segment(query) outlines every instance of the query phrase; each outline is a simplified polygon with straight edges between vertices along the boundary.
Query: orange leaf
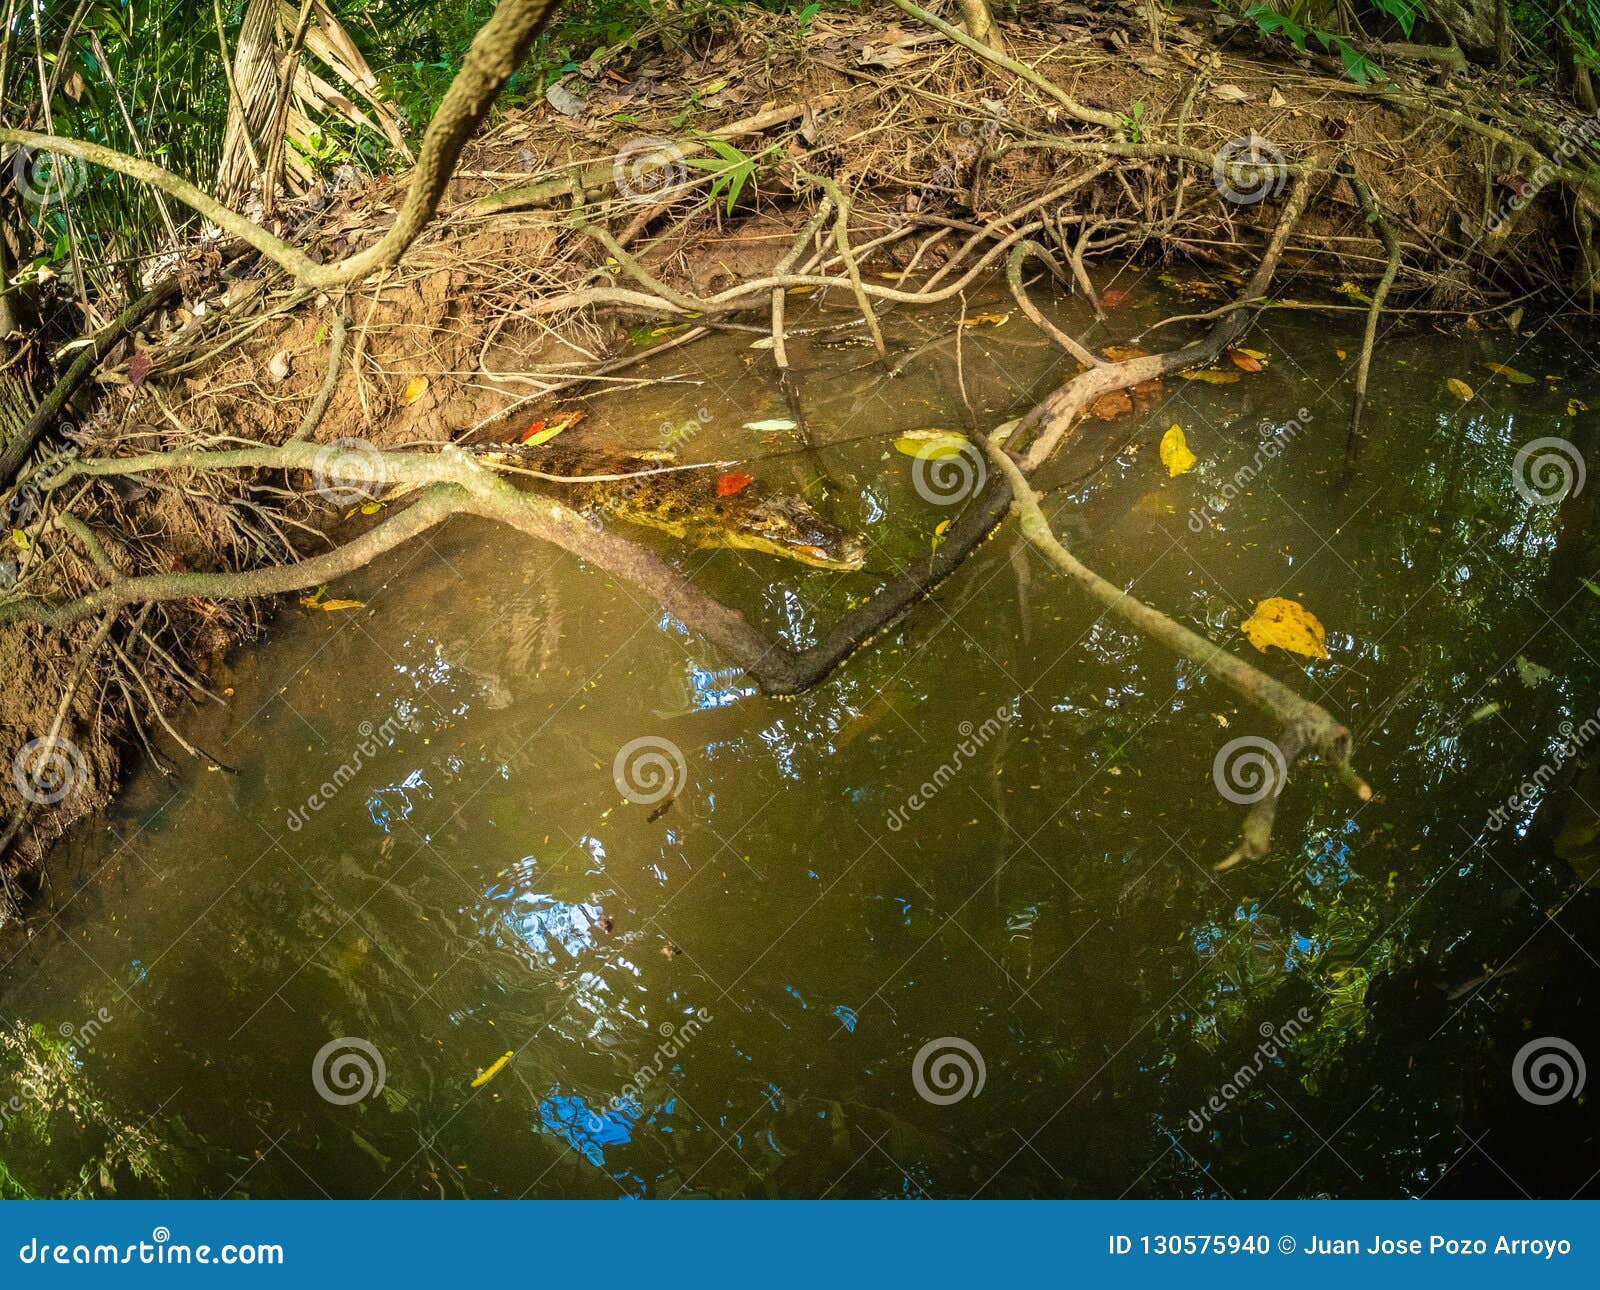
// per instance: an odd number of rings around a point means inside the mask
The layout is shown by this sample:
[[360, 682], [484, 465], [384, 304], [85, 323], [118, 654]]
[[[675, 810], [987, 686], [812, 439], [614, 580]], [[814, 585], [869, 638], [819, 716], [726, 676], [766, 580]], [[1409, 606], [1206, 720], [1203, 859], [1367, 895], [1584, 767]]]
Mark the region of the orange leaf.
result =
[[735, 471], [731, 471], [720, 476], [716, 483], [716, 496], [721, 497], [727, 497], [737, 494], [753, 482], [753, 476], [747, 473]]
[[1124, 302], [1130, 294], [1129, 289], [1108, 289], [1101, 293], [1101, 301], [1107, 309], [1114, 309]]
[[573, 410], [560, 414], [550, 421], [540, 419], [531, 424], [518, 439], [519, 443], [537, 446], [549, 440], [584, 419], [587, 413], [582, 410]]
[[1253, 373], [1263, 371], [1263, 362], [1247, 350], [1237, 349], [1229, 349], [1226, 353], [1230, 361], [1240, 370]]

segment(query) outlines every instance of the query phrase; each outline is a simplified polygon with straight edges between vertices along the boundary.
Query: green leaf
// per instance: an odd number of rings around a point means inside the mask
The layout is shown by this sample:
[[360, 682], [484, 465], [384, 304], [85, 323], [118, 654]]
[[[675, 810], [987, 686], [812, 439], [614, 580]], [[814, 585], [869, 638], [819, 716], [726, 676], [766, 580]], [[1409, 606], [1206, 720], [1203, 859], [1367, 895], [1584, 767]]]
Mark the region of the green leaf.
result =
[[1341, 39], [1338, 43], [1341, 61], [1347, 74], [1354, 80], [1361, 84], [1366, 84], [1374, 80], [1383, 79], [1383, 74], [1381, 68]]

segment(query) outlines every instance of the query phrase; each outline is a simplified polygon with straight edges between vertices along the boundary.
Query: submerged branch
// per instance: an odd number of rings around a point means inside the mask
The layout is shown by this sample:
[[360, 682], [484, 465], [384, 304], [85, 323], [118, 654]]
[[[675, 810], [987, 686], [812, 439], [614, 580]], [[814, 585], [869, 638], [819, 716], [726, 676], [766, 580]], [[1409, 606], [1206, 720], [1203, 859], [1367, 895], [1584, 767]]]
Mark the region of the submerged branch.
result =
[[[1216, 644], [1141, 601], [1082, 564], [1058, 541], [1040, 507], [1038, 495], [998, 441], [998, 436], [984, 441], [985, 452], [1009, 484], [1013, 509], [1023, 534], [1057, 569], [1085, 589], [1095, 600], [1203, 671], [1217, 677], [1248, 702], [1267, 713], [1283, 728], [1277, 744], [1284, 758], [1284, 773], [1302, 751], [1314, 751], [1349, 780], [1362, 801], [1371, 797], [1371, 790], [1350, 771], [1351, 733], [1325, 709]], [[1278, 774], [1270, 792], [1253, 806], [1247, 817], [1240, 845], [1219, 867], [1267, 854], [1277, 802], [1283, 786], [1283, 774]]]

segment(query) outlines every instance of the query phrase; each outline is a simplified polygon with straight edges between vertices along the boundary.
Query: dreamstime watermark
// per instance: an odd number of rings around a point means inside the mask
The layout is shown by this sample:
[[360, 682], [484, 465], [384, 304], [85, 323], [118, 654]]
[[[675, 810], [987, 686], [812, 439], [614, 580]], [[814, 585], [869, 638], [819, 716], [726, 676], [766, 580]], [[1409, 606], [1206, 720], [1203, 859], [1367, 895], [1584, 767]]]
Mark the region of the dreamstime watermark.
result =
[[615, 755], [612, 768], [614, 782], [626, 800], [638, 805], [654, 805], [677, 795], [682, 789], [686, 780], [687, 769], [683, 753], [675, 743], [661, 736], [642, 736], [623, 745]]
[[313, 1058], [311, 1072], [313, 1087], [324, 1100], [335, 1105], [350, 1105], [367, 1098], [380, 1096], [386, 1083], [386, 1064], [380, 1051], [369, 1041], [362, 1037], [342, 1036], [331, 1040], [320, 1048]]
[[981, 450], [968, 441], [957, 451], [919, 452], [913, 459], [913, 488], [926, 503], [938, 506], [951, 506], [965, 501], [981, 490], [987, 478], [987, 465]]
[[[84, 1055], [92, 1052], [96, 1041], [105, 1027], [115, 1019], [112, 1011], [102, 1006], [81, 1023], [63, 1022], [56, 1029], [62, 1043], [49, 1045], [49, 1054], [54, 1061], [75, 1068], [81, 1064]], [[14, 1118], [24, 1111], [29, 1101], [47, 1104], [53, 1092], [38, 1077], [25, 1073], [18, 1077], [19, 1092], [0, 1102], [0, 1133], [8, 1128]]]
[[1236, 1069], [1203, 1106], [1191, 1112], [1184, 1123], [1191, 1132], [1200, 1133], [1215, 1115], [1220, 1114], [1237, 1098], [1247, 1090], [1268, 1062], [1275, 1062], [1314, 1018], [1307, 1007], [1301, 1007], [1292, 1018], [1280, 1025], [1269, 1022], [1262, 1022], [1257, 1031], [1262, 1037], [1250, 1061]]
[[1568, 1098], [1577, 1099], [1582, 1093], [1586, 1080], [1586, 1064], [1580, 1051], [1569, 1040], [1554, 1036], [1546, 1036], [1529, 1041], [1517, 1053], [1512, 1062], [1511, 1079], [1518, 1095], [1531, 1104], [1545, 1106]]
[[62, 153], [25, 146], [17, 151], [12, 161], [12, 172], [15, 188], [25, 202], [41, 208], [63, 204], [83, 190], [87, 179], [87, 166], [81, 159]]
[[1532, 175], [1521, 180], [1512, 193], [1486, 221], [1485, 231], [1492, 236], [1518, 212], [1534, 200], [1543, 189], [1554, 180], [1573, 158], [1586, 147], [1600, 142], [1600, 113], [1586, 118], [1570, 132], [1565, 133], [1550, 158], [1542, 160]]
[[[646, 486], [651, 477], [648, 472], [630, 478], [611, 482], [601, 499], [585, 509], [585, 518], [590, 528], [597, 532], [603, 528], [608, 517], [624, 509]], [[713, 418], [711, 408], [703, 406], [679, 422], [663, 421], [658, 429], [659, 452], [674, 455], [694, 440]], [[663, 468], [670, 466], [671, 462], [663, 462]]]
[[297, 833], [346, 786], [354, 780], [364, 766], [390, 743], [397, 732], [407, 727], [397, 709], [375, 728], [370, 722], [362, 722], [358, 727], [359, 740], [331, 776], [310, 793], [302, 804], [290, 810], [287, 822], [288, 830]]
[[[42, 513], [46, 494], [65, 466], [77, 458], [91, 443], [92, 435], [71, 420], [63, 419], [55, 424], [46, 438], [47, 454], [28, 479], [6, 497], [4, 504], [4, 527], [24, 530]], [[65, 446], [55, 447], [57, 441], [63, 441]]]
[[613, 180], [617, 191], [630, 200], [639, 203], [649, 203], [657, 201], [686, 182], [687, 173], [684, 155], [680, 146], [670, 139], [652, 136], [642, 136], [628, 141], [620, 148], [613, 162]]
[[1485, 823], [1487, 830], [1497, 833], [1532, 806], [1565, 765], [1577, 756], [1600, 731], [1600, 709], [1576, 727], [1568, 720], [1557, 727], [1562, 741], [1530, 776], [1523, 779], [1508, 796], [1505, 802], [1492, 809]]
[[1191, 509], [1188, 519], [1188, 529], [1198, 534], [1224, 512], [1262, 471], [1268, 463], [1282, 454], [1290, 444], [1312, 421], [1312, 414], [1308, 408], [1296, 408], [1296, 417], [1285, 425], [1263, 422], [1258, 435], [1259, 443], [1250, 461], [1238, 468], [1217, 492], [1208, 496], [1199, 508]]
[[1230, 140], [1216, 152], [1213, 170], [1213, 180], [1219, 194], [1233, 204], [1245, 206], [1257, 204], [1282, 192], [1289, 179], [1286, 157], [1272, 142], [1253, 132]]
[[388, 484], [387, 470], [379, 449], [369, 441], [355, 437], [342, 437], [319, 447], [313, 459], [311, 471], [313, 489], [333, 506], [342, 508], [378, 498]]
[[906, 210], [890, 217], [890, 225], [897, 229], [904, 228], [914, 215], [925, 213], [958, 194], [958, 186], [962, 169], [975, 163], [985, 150], [992, 149], [1010, 120], [1003, 103], [983, 100], [983, 115], [975, 120], [964, 120], [957, 125], [957, 139], [950, 146], [948, 158], [940, 163], [908, 201]]
[[48, 735], [31, 740], [22, 747], [13, 759], [11, 773], [13, 785], [25, 800], [37, 805], [55, 805], [71, 795], [88, 777], [88, 767], [82, 752], [72, 740], [56, 735]]
[[1539, 506], [1556, 504], [1581, 493], [1586, 481], [1586, 466], [1583, 456], [1571, 441], [1557, 437], [1542, 437], [1529, 442], [1517, 452], [1512, 465], [1512, 480], [1515, 491], [1529, 505]]
[[986, 1081], [986, 1067], [979, 1049], [969, 1041], [959, 1037], [945, 1036], [928, 1041], [916, 1054], [912, 1063], [912, 1083], [919, 1096], [931, 1104], [943, 1106], [980, 1096]]
[[921, 810], [960, 773], [966, 763], [1007, 725], [1020, 716], [1014, 701], [996, 709], [995, 713], [975, 727], [971, 722], [962, 722], [958, 727], [959, 740], [951, 756], [936, 769], [931, 777], [910, 793], [903, 804], [895, 808], [886, 818], [886, 827], [892, 832], [899, 832], [909, 820], [911, 814]]
[[1213, 760], [1212, 775], [1215, 788], [1227, 800], [1238, 805], [1252, 805], [1282, 792], [1287, 776], [1287, 761], [1281, 748], [1272, 741], [1260, 736], [1241, 736], [1223, 745]]
[[700, 1033], [713, 1018], [708, 1008], [700, 1007], [686, 1020], [680, 1023], [664, 1022], [657, 1028], [663, 1039], [648, 1061], [633, 1071], [629, 1081], [608, 1101], [606, 1111], [591, 1113], [591, 1128], [600, 1128], [607, 1112], [625, 1115], [634, 1114], [643, 1101], [644, 1093], [669, 1069], [669, 1065]]

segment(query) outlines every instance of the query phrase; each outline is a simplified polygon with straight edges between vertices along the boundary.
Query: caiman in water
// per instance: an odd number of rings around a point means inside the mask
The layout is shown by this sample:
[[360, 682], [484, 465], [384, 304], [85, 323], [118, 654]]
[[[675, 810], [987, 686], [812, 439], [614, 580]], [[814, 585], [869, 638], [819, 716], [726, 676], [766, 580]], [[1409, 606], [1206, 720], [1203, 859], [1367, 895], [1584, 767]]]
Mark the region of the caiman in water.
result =
[[[718, 481], [723, 469], [713, 466], [702, 469], [678, 465], [670, 453], [629, 453], [612, 450], [587, 451], [551, 444], [534, 447], [504, 444], [471, 449], [478, 456], [518, 469], [577, 480], [562, 482], [541, 478], [532, 482], [590, 517], [612, 517], [657, 529], [699, 547], [726, 547], [766, 552], [816, 567], [837, 570], [859, 570], [864, 563], [865, 545], [860, 538], [827, 521], [799, 495], [766, 491], [757, 479], [727, 496], [719, 496]], [[595, 479], [595, 475], [626, 478]]]

